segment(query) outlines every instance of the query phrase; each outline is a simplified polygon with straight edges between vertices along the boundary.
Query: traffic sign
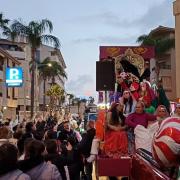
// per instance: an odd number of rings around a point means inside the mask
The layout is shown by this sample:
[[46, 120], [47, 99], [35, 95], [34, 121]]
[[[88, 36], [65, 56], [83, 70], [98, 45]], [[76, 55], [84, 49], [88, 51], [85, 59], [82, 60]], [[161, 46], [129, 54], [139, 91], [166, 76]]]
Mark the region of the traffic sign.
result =
[[23, 83], [23, 72], [22, 67], [15, 67], [11, 68], [6, 68], [6, 85], [9, 87], [21, 87]]

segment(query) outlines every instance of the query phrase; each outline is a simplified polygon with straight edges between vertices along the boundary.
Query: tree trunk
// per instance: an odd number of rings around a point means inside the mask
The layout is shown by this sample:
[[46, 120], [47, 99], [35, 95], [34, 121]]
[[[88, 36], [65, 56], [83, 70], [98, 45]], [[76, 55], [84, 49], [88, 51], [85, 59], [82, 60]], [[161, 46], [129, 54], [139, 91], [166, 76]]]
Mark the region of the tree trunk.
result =
[[46, 78], [42, 79], [44, 80], [43, 85], [43, 111], [47, 110], [46, 109]]
[[78, 113], [79, 115], [80, 104], [79, 100], [78, 103]]
[[35, 76], [35, 53], [36, 49], [34, 48], [32, 48], [31, 51], [32, 65], [31, 80], [31, 118], [33, 118], [34, 112], [34, 90]]
[[55, 77], [53, 75], [52, 80], [52, 85], [56, 84], [55, 83]]

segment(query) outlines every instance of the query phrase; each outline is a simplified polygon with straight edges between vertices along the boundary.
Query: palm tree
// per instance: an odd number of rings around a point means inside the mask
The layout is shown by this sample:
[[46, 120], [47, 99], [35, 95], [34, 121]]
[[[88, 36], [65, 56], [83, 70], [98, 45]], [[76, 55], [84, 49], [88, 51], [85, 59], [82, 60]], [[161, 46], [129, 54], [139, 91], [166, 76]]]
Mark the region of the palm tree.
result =
[[[141, 44], [140, 45], [150, 46], [154, 46], [155, 50], [155, 58], [158, 59], [169, 50], [170, 50], [170, 49], [175, 47], [175, 39], [173, 38], [168, 38], [161, 36], [153, 36], [152, 32], [147, 35], [142, 35], [137, 38], [137, 42]], [[159, 78], [159, 65], [160, 64], [156, 63], [157, 81]]]
[[64, 70], [60, 64], [56, 61], [52, 61], [50, 62], [52, 66], [51, 69], [52, 70], [48, 73], [51, 73], [49, 74], [51, 78], [52, 82], [52, 85], [56, 83], [55, 81], [55, 77], [58, 77], [61, 81], [61, 77], [65, 77], [67, 80], [67, 76]]
[[50, 96], [50, 107], [52, 110], [56, 110], [57, 104], [57, 103], [62, 96], [63, 98], [64, 94], [64, 89], [62, 88], [57, 84], [54, 85], [53, 84], [49, 90], [48, 90], [46, 94], [48, 95], [46, 96]]
[[10, 20], [9, 19], [5, 19], [3, 13], [0, 13], [0, 29], [3, 31], [6, 29], [8, 24]]
[[48, 44], [52, 44], [55, 48], [59, 48], [60, 44], [58, 38], [50, 34], [44, 34], [48, 29], [49, 33], [51, 33], [53, 29], [53, 27], [52, 22], [46, 19], [44, 19], [40, 21], [32, 21], [27, 25], [20, 21], [16, 20], [13, 23], [11, 27], [12, 31], [17, 33], [17, 35], [22, 36], [26, 38], [31, 47], [31, 53], [32, 65], [32, 69], [31, 76], [32, 74], [31, 81], [31, 117], [33, 117], [34, 111], [34, 94], [35, 68], [35, 53], [38, 47], [43, 43]]
[[154, 46], [155, 50], [155, 55], [157, 56], [162, 54], [175, 47], [175, 39], [173, 38], [166, 38], [158, 37], [154, 37], [150, 34], [148, 35], [142, 35], [138, 37], [137, 42], [141, 44], [139, 45]]
[[[43, 107], [45, 111], [46, 97], [45, 99], [46, 89], [46, 80], [50, 79], [52, 79], [50, 78], [55, 79], [55, 76], [61, 77], [59, 76], [66, 77], [67, 79], [65, 72], [63, 68], [60, 64], [57, 64], [57, 62], [53, 61], [52, 62], [49, 57], [45, 58], [42, 62], [37, 65], [38, 67], [40, 78], [41, 79], [43, 79]], [[63, 101], [63, 98], [62, 99]]]
[[13, 41], [14, 43], [16, 36], [17, 38], [17, 33], [14, 31], [13, 31], [11, 26], [7, 27], [4, 27], [3, 29], [3, 33], [2, 34], [7, 37], [8, 37], [8, 39]]

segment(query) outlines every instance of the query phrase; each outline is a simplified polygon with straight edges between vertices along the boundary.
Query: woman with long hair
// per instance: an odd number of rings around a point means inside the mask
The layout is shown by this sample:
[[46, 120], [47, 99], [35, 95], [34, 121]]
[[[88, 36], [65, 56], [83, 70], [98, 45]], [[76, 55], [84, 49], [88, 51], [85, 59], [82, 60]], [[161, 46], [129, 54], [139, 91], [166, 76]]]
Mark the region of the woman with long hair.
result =
[[122, 97], [120, 98], [120, 102], [123, 106], [124, 104], [124, 106], [123, 112], [124, 116], [128, 117], [127, 116], [135, 111], [136, 101], [132, 95], [131, 94], [129, 90], [125, 90], [123, 93]]
[[125, 118], [123, 114], [123, 110], [124, 106], [118, 103], [116, 103], [112, 105], [108, 113], [107, 114], [106, 130], [105, 135], [105, 141], [104, 148], [106, 155], [110, 156], [111, 157], [119, 157], [123, 154], [126, 154], [128, 145], [126, 132], [125, 129], [126, 129], [125, 122]]

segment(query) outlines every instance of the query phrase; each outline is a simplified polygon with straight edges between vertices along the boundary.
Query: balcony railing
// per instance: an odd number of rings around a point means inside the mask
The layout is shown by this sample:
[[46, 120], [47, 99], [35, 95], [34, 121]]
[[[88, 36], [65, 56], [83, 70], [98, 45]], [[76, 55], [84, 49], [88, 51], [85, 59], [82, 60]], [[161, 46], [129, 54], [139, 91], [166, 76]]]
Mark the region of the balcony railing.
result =
[[158, 66], [161, 68], [159, 69], [171, 69], [171, 65], [167, 65], [166, 64]]

